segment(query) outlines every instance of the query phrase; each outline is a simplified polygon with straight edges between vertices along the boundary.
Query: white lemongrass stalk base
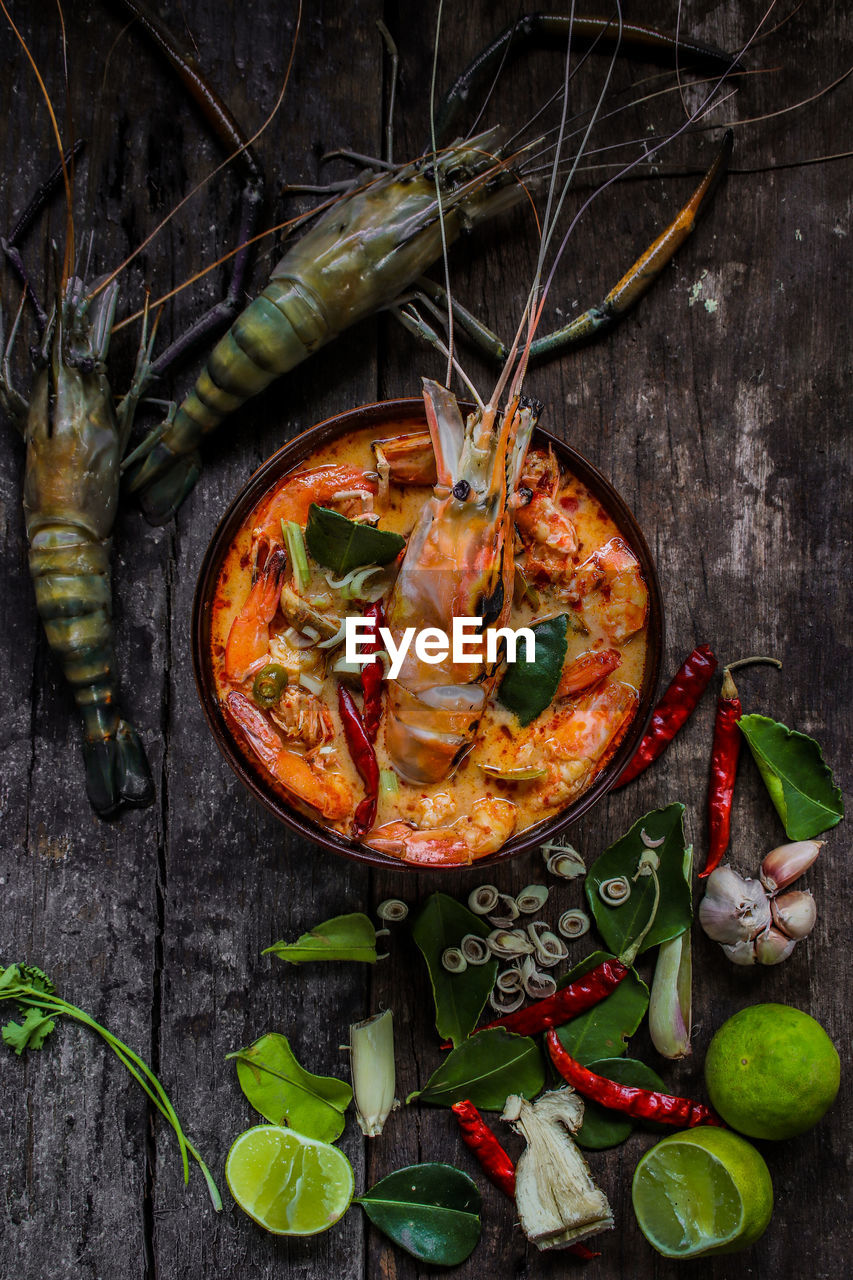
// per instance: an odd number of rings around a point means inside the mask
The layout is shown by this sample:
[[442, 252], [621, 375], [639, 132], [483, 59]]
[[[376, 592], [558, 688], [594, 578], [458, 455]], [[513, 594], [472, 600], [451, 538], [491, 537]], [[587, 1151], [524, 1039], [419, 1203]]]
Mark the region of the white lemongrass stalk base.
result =
[[350, 1062], [357, 1121], [364, 1135], [371, 1138], [380, 1136], [389, 1113], [400, 1105], [395, 1096], [395, 1070], [392, 1010], [385, 1011], [350, 1027]]

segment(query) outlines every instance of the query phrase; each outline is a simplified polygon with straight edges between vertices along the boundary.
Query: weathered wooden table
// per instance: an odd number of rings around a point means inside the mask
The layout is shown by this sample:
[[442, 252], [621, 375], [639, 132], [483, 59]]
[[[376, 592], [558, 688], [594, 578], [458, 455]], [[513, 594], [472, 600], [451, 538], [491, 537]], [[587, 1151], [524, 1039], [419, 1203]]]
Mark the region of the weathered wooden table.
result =
[[[391, 958], [374, 968], [288, 969], [259, 956], [262, 948], [330, 916], [399, 895], [414, 905], [437, 886], [462, 895], [485, 876], [369, 872], [294, 839], [244, 794], [210, 740], [195, 694], [189, 655], [189, 611], [200, 557], [225, 504], [255, 466], [286, 438], [338, 409], [391, 395], [418, 394], [420, 375], [442, 367], [386, 317], [363, 324], [249, 407], [206, 450], [203, 478], [173, 524], [154, 530], [130, 504], [117, 522], [115, 565], [116, 630], [126, 709], [145, 738], [158, 787], [155, 806], [104, 824], [85, 802], [76, 718], [36, 621], [19, 503], [23, 450], [7, 429], [0, 480], [2, 530], [0, 638], [3, 963], [22, 958], [47, 968], [61, 989], [146, 1056], [160, 1074], [188, 1131], [220, 1179], [229, 1142], [253, 1120], [225, 1054], [272, 1028], [286, 1032], [299, 1058], [318, 1072], [342, 1073], [347, 1023], [389, 1005], [396, 1014], [399, 1095], [418, 1087], [439, 1061], [425, 970], [404, 929], [391, 940]], [[740, 680], [745, 704], [818, 737], [839, 777], [849, 768], [849, 445], [851, 160], [802, 163], [849, 148], [851, 81], [811, 104], [738, 130], [732, 173], [700, 228], [633, 315], [611, 337], [531, 373], [528, 388], [549, 405], [545, 422], [593, 460], [627, 497], [656, 553], [667, 610], [666, 672], [702, 640], [727, 661], [758, 650], [784, 658], [783, 674], [759, 667]], [[173, 1137], [98, 1038], [68, 1023], [41, 1053], [2, 1057], [2, 1274], [18, 1279], [253, 1276], [414, 1276], [422, 1270], [351, 1211], [331, 1233], [300, 1241], [267, 1237], [230, 1202], [217, 1218], [197, 1174], [183, 1187]], [[93, 233], [93, 268], [113, 267], [222, 156], [174, 80], [117, 10], [94, 0], [67, 1], [68, 79], [75, 130], [88, 141], [77, 175], [77, 236]], [[402, 72], [394, 139], [399, 157], [424, 146], [435, 6], [307, 0], [285, 103], [256, 146], [269, 180], [266, 224], [282, 220], [279, 186], [345, 172], [320, 160], [328, 149], [380, 150], [388, 79], [375, 20], [383, 16], [400, 46]], [[735, 969], [697, 930], [694, 1056], [663, 1068], [642, 1033], [631, 1048], [661, 1069], [675, 1091], [702, 1093], [703, 1052], [717, 1024], [753, 1001], [787, 1001], [816, 1015], [849, 1061], [844, 1005], [850, 899], [843, 826], [807, 879], [820, 909], [816, 932], [779, 969]], [[768, 1234], [745, 1258], [695, 1265], [695, 1275], [840, 1276], [852, 1246], [844, 1181], [850, 1075], [830, 1116], [802, 1139], [765, 1147], [778, 1202]], [[159, 7], [249, 131], [266, 119], [282, 81], [294, 32], [296, 0], [183, 0]], [[699, 134], [659, 161], [662, 175], [615, 186], [583, 218], [553, 298], [564, 313], [599, 298], [684, 198], [716, 135]], [[714, 119], [740, 121], [802, 102], [849, 67], [853, 38], [848, 5], [805, 3], [781, 28], [756, 41], [744, 62], [771, 72], [748, 79]], [[590, 860], [647, 809], [682, 799], [689, 835], [703, 854], [711, 696], [656, 769], [598, 806], [572, 834]], [[238, 184], [226, 172], [204, 186], [126, 272], [128, 305], [172, 287], [234, 245]], [[6, 231], [56, 159], [47, 116], [28, 65], [2, 19], [0, 231]], [[535, 252], [531, 217], [523, 213], [453, 251], [453, 274], [464, 300], [506, 331], [517, 315]], [[441, 1159], [475, 1171], [446, 1112], [411, 1106], [394, 1114], [380, 1140], [364, 1142], [351, 1118], [342, 1141], [361, 1189], [403, 1163]], [[671, 1274], [640, 1238], [630, 1206], [630, 1175], [647, 1138], [590, 1158], [614, 1206], [618, 1228], [585, 1271], [591, 1280]], [[528, 1248], [505, 1201], [486, 1185], [481, 1245], [459, 1274], [552, 1275], [578, 1264]], [[748, 873], [784, 835], [750, 758], [738, 778], [732, 860]], [[443, 86], [517, 9], [515, 3], [445, 6], [439, 77]], [[681, 28], [732, 50], [744, 45], [765, 6], [757, 0], [703, 1], [684, 6]], [[56, 9], [9, 2], [66, 124]], [[520, 63], [498, 105], [521, 122], [561, 81], [560, 55], [539, 53]], [[221, 269], [181, 295], [163, 317], [162, 338], [178, 332], [222, 290]], [[61, 200], [25, 247], [37, 281], [50, 275], [49, 237], [62, 237]], [[674, 96], [668, 110], [630, 109], [621, 136], [648, 136], [654, 122], [683, 120]], [[544, 877], [537, 854], [488, 875], [507, 891]], [[627, 16], [675, 27], [676, 5], [626, 3]], [[115, 336], [115, 383], [127, 383], [137, 328]], [[617, 84], [671, 85], [649, 65], [617, 70]], [[2, 299], [7, 318], [19, 295], [5, 267]], [[257, 284], [277, 251], [264, 243], [252, 277]], [[577, 883], [557, 890], [566, 907], [580, 901]], [[595, 91], [590, 80], [576, 91], [581, 109]], [[492, 375], [465, 354], [481, 386]]]

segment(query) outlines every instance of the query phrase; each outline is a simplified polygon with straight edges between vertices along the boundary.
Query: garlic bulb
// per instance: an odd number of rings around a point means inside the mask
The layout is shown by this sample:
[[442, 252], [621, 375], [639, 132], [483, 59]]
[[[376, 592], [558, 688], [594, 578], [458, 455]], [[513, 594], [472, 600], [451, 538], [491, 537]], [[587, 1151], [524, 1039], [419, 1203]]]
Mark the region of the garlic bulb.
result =
[[612, 1213], [606, 1196], [593, 1182], [587, 1163], [571, 1137], [580, 1128], [583, 1118], [583, 1101], [573, 1089], [567, 1087], [541, 1094], [535, 1105], [516, 1095], [507, 1098], [502, 1118], [526, 1139], [527, 1147], [518, 1162], [516, 1173], [516, 1204], [522, 1227], [528, 1239], [541, 1250], [565, 1248], [588, 1237], [613, 1228]]
[[791, 884], [809, 868], [817, 857], [825, 842], [816, 840], [806, 840], [787, 844], [776, 848], [766, 855], [760, 867], [760, 880], [768, 892], [774, 894]]
[[800, 940], [806, 937], [812, 930], [816, 921], [816, 905], [811, 892], [794, 890], [774, 898], [771, 903], [771, 907], [774, 925], [791, 939]]
[[796, 945], [796, 940], [788, 937], [783, 933], [771, 926], [754, 941], [753, 945], [757, 962], [763, 965], [775, 965], [788, 958]]
[[770, 901], [759, 881], [743, 878], [727, 864], [717, 868], [707, 879], [706, 893], [699, 905], [699, 919], [705, 933], [715, 941], [730, 945], [749, 940], [768, 927], [771, 922]]

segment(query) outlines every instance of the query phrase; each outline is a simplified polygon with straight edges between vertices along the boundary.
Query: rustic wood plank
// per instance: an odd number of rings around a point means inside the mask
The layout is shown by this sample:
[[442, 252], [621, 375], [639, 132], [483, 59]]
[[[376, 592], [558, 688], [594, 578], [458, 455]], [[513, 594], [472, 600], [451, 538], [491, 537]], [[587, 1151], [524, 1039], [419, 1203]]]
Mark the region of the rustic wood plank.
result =
[[[237, 416], [233, 431], [209, 445], [205, 475], [173, 527], [153, 532], [129, 509], [117, 528], [116, 624], [126, 704], [149, 746], [159, 790], [157, 807], [108, 826], [94, 820], [83, 797], [76, 723], [38, 630], [27, 578], [19, 495], [22, 449], [12, 440], [0, 478], [3, 612], [0, 634], [3, 955], [44, 962], [67, 993], [146, 1054], [159, 1070], [189, 1131], [220, 1177], [229, 1141], [252, 1120], [223, 1055], [269, 1028], [284, 1030], [310, 1067], [340, 1074], [347, 1022], [388, 1005], [395, 1010], [400, 1096], [421, 1085], [439, 1060], [424, 966], [404, 927], [390, 939], [391, 959], [370, 973], [294, 971], [260, 957], [261, 948], [331, 915], [399, 895], [414, 905], [437, 887], [462, 895], [486, 877], [508, 891], [543, 877], [535, 854], [493, 872], [444, 877], [367, 873], [295, 841], [244, 796], [209, 740], [191, 682], [188, 625], [196, 566], [222, 508], [252, 469], [284, 439], [339, 408], [380, 395], [416, 394], [421, 373], [441, 374], [442, 362], [383, 319], [366, 324]], [[549, 405], [549, 423], [601, 467], [631, 503], [656, 552], [666, 603], [668, 672], [696, 641], [710, 640], [724, 661], [759, 648], [783, 656], [785, 670], [743, 673], [744, 702], [818, 737], [840, 779], [850, 782], [847, 750], [849, 574], [840, 571], [849, 542], [849, 348], [849, 162], [746, 173], [842, 149], [850, 86], [803, 110], [738, 131], [733, 174], [676, 262], [613, 337], [532, 373], [529, 388]], [[232, 1206], [215, 1221], [199, 1178], [182, 1189], [172, 1136], [158, 1118], [150, 1138], [145, 1101], [93, 1036], [68, 1026], [43, 1054], [3, 1059], [1, 1111], [11, 1138], [4, 1156], [4, 1245], [19, 1277], [252, 1274], [419, 1276], [424, 1271], [351, 1212], [330, 1235], [290, 1243], [266, 1237]], [[74, 119], [92, 141], [82, 165], [98, 267], [113, 265], [220, 156], [156, 59], [110, 11], [78, 2], [66, 11]], [[403, 72], [396, 153], [409, 156], [424, 146], [434, 10], [363, 0], [347, 8], [310, 0], [286, 105], [257, 147], [271, 182], [318, 179], [320, 153], [335, 145], [373, 152], [381, 145], [381, 53], [373, 22], [382, 13], [400, 45]], [[675, 1089], [701, 1091], [701, 1060], [712, 1031], [727, 1014], [757, 1000], [786, 1000], [815, 1014], [840, 1045], [844, 1031], [843, 834], [834, 834], [809, 878], [819, 905], [818, 929], [785, 966], [756, 972], [728, 967], [715, 946], [697, 935], [695, 1056], [662, 1072]], [[832, 1116], [798, 1142], [765, 1145], [779, 1207], [767, 1236], [738, 1265], [785, 1278], [808, 1266], [817, 1277], [841, 1275], [851, 1242], [842, 1202], [848, 1079]], [[257, 125], [275, 100], [292, 34], [294, 7], [187, 0], [161, 7], [244, 122]], [[618, 187], [585, 217], [557, 289], [564, 312], [598, 298], [691, 188], [686, 177]], [[737, 120], [804, 99], [850, 63], [851, 16], [838, 0], [816, 14], [808, 5], [748, 56], [782, 71], [748, 83], [727, 110]], [[574, 843], [591, 859], [648, 807], [684, 799], [688, 834], [703, 851], [705, 779], [713, 709], [708, 699], [657, 770], [604, 801], [573, 832]], [[452, 252], [462, 297], [507, 332], [518, 313], [534, 259], [530, 217], [522, 213]], [[52, 142], [30, 78], [4, 24], [0, 50], [11, 72], [0, 85], [3, 230], [53, 162]], [[128, 273], [129, 300], [139, 302], [147, 282], [173, 284], [229, 245], [236, 229], [233, 179], [208, 189]], [[351, 1118], [343, 1141], [360, 1188], [405, 1163], [442, 1158], [475, 1173], [446, 1113], [417, 1105], [393, 1114], [383, 1138], [364, 1144]], [[594, 1280], [652, 1277], [661, 1267], [634, 1227], [629, 1178], [646, 1139], [590, 1160], [613, 1203], [619, 1229], [585, 1271]], [[460, 1277], [497, 1270], [544, 1277], [566, 1264], [528, 1250], [500, 1193], [484, 1186], [484, 1238]], [[735, 810], [733, 860], [748, 871], [783, 834], [751, 761], [744, 761]], [[517, 7], [510, 3], [446, 10], [441, 76], [445, 83]], [[684, 28], [732, 49], [745, 42], [763, 5], [743, 0], [724, 11], [702, 2], [682, 14]], [[560, 72], [553, 53], [519, 64], [499, 105], [522, 120]], [[62, 93], [56, 25], [16, 13], [54, 92]], [[222, 271], [166, 311], [162, 337], [178, 331], [221, 289]], [[626, 5], [628, 17], [673, 26], [674, 5]], [[130, 331], [116, 338], [117, 383], [127, 379], [135, 339]], [[677, 154], [678, 167], [701, 163], [711, 147], [690, 141]], [[731, 1263], [696, 1265], [696, 1275], [723, 1280]], [[49, 234], [41, 225], [31, 244], [32, 261], [45, 256]], [[558, 889], [559, 908], [581, 901], [576, 884]], [[646, 129], [645, 107], [628, 115], [630, 129]], [[465, 353], [480, 386], [492, 375]], [[3, 306], [17, 300], [3, 269]], [[62, 235], [60, 208], [51, 213], [52, 235]], [[656, 1062], [642, 1034], [636, 1052]]]

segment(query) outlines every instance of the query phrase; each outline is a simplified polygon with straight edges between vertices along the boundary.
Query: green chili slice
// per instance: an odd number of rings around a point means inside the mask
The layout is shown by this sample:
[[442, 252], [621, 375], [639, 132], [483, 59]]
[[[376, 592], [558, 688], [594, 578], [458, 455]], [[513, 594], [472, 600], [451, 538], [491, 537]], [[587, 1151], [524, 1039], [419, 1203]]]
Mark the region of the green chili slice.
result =
[[288, 682], [288, 674], [285, 668], [279, 664], [268, 664], [257, 673], [254, 680], [252, 691], [255, 702], [265, 710], [275, 706]]

